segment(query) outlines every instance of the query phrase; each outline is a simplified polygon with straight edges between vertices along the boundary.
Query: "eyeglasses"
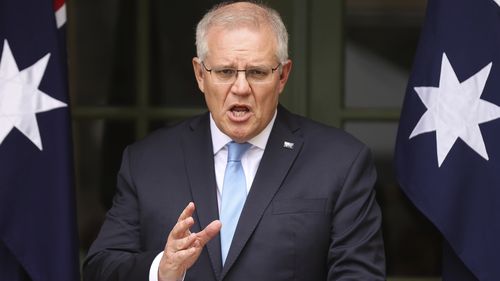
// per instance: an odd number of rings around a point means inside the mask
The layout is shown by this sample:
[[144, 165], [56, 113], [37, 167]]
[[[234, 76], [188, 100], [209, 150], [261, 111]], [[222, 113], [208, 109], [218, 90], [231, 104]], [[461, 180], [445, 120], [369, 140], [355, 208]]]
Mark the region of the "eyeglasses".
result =
[[208, 69], [202, 61], [201, 63], [205, 70], [210, 73], [212, 78], [214, 79], [214, 83], [219, 84], [233, 84], [236, 80], [239, 72], [244, 72], [246, 80], [251, 84], [260, 84], [267, 83], [272, 81], [273, 73], [281, 66], [281, 62], [275, 68], [267, 67], [254, 67], [240, 70], [238, 69], [228, 67], [224, 67]]

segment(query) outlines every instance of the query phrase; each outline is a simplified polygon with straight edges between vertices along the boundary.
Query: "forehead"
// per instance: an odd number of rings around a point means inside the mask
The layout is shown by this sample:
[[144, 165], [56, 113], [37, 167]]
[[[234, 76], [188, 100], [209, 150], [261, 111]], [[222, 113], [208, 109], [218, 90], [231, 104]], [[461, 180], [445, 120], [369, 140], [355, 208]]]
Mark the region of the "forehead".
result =
[[250, 62], [260, 62], [275, 59], [276, 51], [276, 39], [273, 33], [270, 29], [265, 27], [235, 26], [231, 27], [219, 26], [215, 26], [210, 28], [207, 34], [208, 53], [207, 58], [224, 62], [237, 62], [241, 61]]

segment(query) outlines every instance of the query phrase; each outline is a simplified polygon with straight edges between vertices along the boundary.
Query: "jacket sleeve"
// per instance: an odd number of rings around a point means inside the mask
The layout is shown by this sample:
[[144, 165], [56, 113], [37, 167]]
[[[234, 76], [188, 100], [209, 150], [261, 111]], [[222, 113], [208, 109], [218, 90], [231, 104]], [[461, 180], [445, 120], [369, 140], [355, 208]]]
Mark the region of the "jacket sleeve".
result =
[[121, 167], [117, 179], [117, 188], [112, 207], [107, 214], [103, 225], [98, 236], [92, 245], [84, 262], [83, 267], [83, 281], [107, 281], [148, 280], [149, 270], [154, 259], [158, 252], [145, 252], [141, 250], [140, 235], [140, 227], [139, 212], [137, 194], [134, 184], [133, 178], [130, 172], [129, 161], [129, 147], [124, 152]]
[[376, 180], [376, 172], [372, 162], [371, 155], [368, 148], [363, 147], [355, 158], [347, 172], [342, 189], [333, 209], [330, 245], [328, 256], [328, 280], [385, 280], [385, 256], [383, 240], [381, 230], [381, 211], [375, 199], [374, 185]]

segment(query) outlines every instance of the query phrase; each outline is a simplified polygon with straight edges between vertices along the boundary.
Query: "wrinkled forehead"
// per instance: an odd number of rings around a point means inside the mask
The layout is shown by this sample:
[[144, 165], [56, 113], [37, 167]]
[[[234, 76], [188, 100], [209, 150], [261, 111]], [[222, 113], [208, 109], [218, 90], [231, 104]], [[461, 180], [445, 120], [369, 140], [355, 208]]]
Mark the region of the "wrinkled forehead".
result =
[[207, 56], [212, 57], [239, 60], [237, 59], [255, 60], [260, 61], [272, 59], [276, 58], [277, 41], [270, 30], [266, 28], [256, 28], [252, 26], [240, 25], [242, 26], [220, 27], [215, 27], [210, 30], [207, 35], [208, 52]]
[[245, 13], [240, 15], [236, 14], [227, 14], [226, 16], [217, 18], [212, 21], [209, 25], [207, 31], [208, 34], [213, 29], [222, 29], [230, 31], [237, 29], [248, 29], [254, 31], [272, 31], [270, 22], [266, 19]]
[[269, 25], [263, 24], [260, 22], [250, 22], [238, 21], [238, 22], [215, 24], [210, 26], [207, 30], [206, 39], [211, 39], [214, 35], [227, 34], [235, 32], [247, 32], [249, 31], [253, 33], [259, 33], [269, 41], [278, 41], [272, 29]]

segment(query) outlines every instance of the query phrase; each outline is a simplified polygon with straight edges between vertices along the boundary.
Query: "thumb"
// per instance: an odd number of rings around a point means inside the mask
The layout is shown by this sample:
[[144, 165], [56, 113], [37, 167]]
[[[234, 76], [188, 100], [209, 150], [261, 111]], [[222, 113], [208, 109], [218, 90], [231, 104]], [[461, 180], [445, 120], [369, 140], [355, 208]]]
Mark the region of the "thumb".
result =
[[201, 245], [202, 246], [203, 246], [214, 237], [219, 233], [222, 226], [221, 222], [218, 220], [214, 220], [201, 231], [196, 234], [197, 237]]

